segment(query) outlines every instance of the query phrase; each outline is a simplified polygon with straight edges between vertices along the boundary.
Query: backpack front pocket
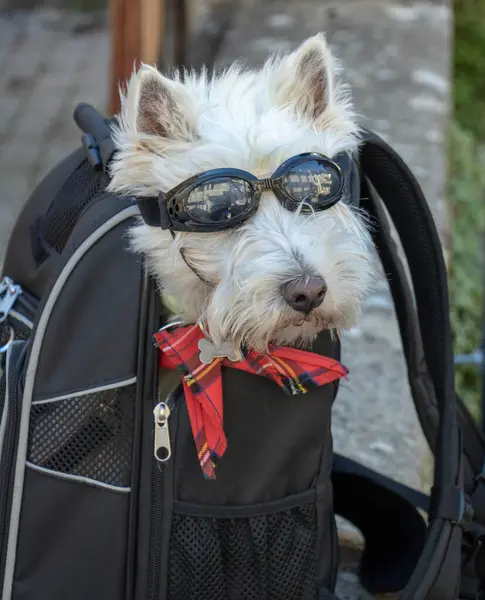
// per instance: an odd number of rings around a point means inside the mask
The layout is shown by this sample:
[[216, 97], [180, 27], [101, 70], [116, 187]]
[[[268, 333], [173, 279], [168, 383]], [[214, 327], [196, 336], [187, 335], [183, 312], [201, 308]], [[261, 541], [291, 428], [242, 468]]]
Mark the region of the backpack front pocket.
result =
[[310, 491], [275, 502], [245, 507], [203, 507], [181, 502], [175, 503], [171, 535], [169, 566], [169, 600], [278, 600], [285, 598], [296, 600], [316, 600], [315, 576], [318, 529], [315, 491]]

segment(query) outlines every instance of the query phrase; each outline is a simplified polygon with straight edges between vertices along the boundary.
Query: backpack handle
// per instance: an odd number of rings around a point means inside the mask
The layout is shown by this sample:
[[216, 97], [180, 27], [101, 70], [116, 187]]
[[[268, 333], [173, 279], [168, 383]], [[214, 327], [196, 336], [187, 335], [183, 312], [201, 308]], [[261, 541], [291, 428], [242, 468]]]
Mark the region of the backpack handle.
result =
[[108, 171], [109, 164], [116, 150], [112, 137], [112, 132], [109, 120], [107, 119], [91, 105], [87, 103], [79, 103], [76, 107], [73, 114], [74, 119], [79, 128], [83, 131], [82, 142], [86, 152], [89, 161], [95, 170], [101, 170]]

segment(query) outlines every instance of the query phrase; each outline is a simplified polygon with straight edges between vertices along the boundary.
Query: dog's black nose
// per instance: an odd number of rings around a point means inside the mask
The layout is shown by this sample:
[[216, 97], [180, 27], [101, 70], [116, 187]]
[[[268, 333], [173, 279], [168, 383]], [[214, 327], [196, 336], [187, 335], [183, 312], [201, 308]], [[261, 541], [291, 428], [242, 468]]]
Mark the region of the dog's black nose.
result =
[[305, 313], [309, 313], [315, 308], [321, 305], [327, 291], [327, 286], [325, 280], [319, 276], [313, 276], [307, 279], [295, 279], [283, 284], [282, 289], [283, 296], [287, 302], [294, 310]]

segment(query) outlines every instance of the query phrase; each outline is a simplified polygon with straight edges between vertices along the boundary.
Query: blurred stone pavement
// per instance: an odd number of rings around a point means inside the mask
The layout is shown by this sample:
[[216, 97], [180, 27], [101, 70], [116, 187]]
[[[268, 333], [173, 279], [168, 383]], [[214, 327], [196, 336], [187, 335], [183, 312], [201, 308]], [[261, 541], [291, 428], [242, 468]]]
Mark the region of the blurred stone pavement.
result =
[[[446, 177], [445, 139], [450, 99], [451, 8], [446, 0], [430, 0], [426, 2], [379, 0], [244, 0], [234, 17], [217, 54], [216, 66], [221, 67], [240, 57], [251, 67], [261, 63], [269, 51], [290, 49], [306, 37], [323, 29], [345, 66], [344, 77], [353, 87], [356, 106], [364, 124], [383, 136], [399, 151], [421, 182], [446, 245], [449, 230], [444, 201]], [[78, 101], [87, 101], [104, 110], [107, 102], [109, 45], [104, 14], [71, 14], [45, 9], [26, 13], [0, 14], [0, 264], [10, 228], [25, 199], [42, 176], [78, 144], [80, 136], [72, 120], [72, 110]], [[430, 459], [409, 394], [400, 342], [387, 285], [382, 283], [368, 300], [361, 325], [345, 335], [343, 360], [351, 369], [350, 381], [342, 386], [334, 408], [334, 434], [336, 450], [411, 485], [425, 489], [429, 482]], [[359, 589], [355, 565], [348, 563], [341, 572], [338, 591], [343, 600], [369, 597]]]
[[72, 118], [73, 108], [78, 101], [87, 101], [104, 110], [107, 102], [109, 42], [104, 16], [79, 13], [68, 14], [53, 10], [45, 9], [0, 15], [0, 180], [1, 184], [0, 207], [0, 263], [10, 230], [21, 207], [37, 183], [56, 163], [79, 145], [81, 135]]

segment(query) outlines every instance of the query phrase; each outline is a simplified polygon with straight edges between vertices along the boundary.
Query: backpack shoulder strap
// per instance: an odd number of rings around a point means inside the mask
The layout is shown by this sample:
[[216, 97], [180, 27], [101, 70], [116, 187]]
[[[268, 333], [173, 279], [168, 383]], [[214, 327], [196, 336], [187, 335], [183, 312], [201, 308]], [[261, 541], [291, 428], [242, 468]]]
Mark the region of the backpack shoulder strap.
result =
[[[429, 445], [434, 449], [439, 423], [439, 414], [433, 385], [424, 356], [423, 344], [415, 306], [415, 299], [396, 245], [391, 235], [390, 225], [382, 203], [369, 180], [365, 179], [363, 183], [363, 203], [374, 222], [379, 224], [372, 232], [374, 243], [377, 249], [387, 277], [394, 303], [408, 369], [408, 375], [418, 416]], [[460, 397], [456, 393], [457, 417], [459, 426], [463, 434], [464, 470], [465, 490], [469, 493], [473, 487], [476, 474], [481, 470], [485, 449], [485, 440], [481, 431]]]
[[[457, 598], [460, 572], [461, 552], [461, 522], [464, 514], [465, 502], [462, 479], [462, 458], [461, 441], [457, 423], [454, 387], [454, 363], [449, 315], [446, 269], [440, 242], [433, 219], [419, 184], [403, 161], [391, 147], [374, 133], [365, 130], [360, 155], [360, 161], [363, 178], [363, 203], [377, 222], [373, 237], [387, 273], [391, 264], [394, 277], [391, 282], [409, 373], [412, 394], [424, 429], [435, 453], [434, 485], [430, 502], [428, 535], [420, 558], [405, 589], [398, 595], [401, 600], [426, 598], [430, 600], [453, 600]], [[412, 290], [401, 264], [396, 259], [397, 253], [392, 243], [387, 213], [397, 232], [409, 268]]]

